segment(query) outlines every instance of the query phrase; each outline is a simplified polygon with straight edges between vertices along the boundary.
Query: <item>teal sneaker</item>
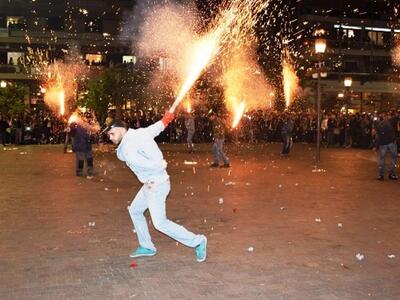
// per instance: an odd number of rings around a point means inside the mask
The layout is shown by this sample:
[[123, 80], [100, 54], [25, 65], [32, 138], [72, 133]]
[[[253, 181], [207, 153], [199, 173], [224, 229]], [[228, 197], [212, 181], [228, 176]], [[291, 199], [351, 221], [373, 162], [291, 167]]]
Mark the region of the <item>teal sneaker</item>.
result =
[[156, 253], [156, 251], [151, 249], [148, 249], [140, 246], [130, 254], [130, 257], [133, 258], [148, 256], [154, 256]]
[[204, 235], [203, 237], [203, 241], [195, 248], [196, 258], [197, 262], [203, 262], [206, 260], [207, 252], [207, 239]]

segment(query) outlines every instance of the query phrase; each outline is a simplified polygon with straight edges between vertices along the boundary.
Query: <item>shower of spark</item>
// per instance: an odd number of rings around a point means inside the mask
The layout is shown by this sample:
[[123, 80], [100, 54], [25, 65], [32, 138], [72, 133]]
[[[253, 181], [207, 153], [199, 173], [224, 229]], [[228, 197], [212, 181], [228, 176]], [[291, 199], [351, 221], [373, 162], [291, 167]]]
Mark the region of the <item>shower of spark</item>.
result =
[[75, 113], [72, 113], [68, 120], [68, 124], [75, 123], [77, 123], [80, 118], [78, 113], [77, 112], [73, 112]]
[[235, 110], [235, 115], [232, 124], [232, 128], [236, 128], [240, 121], [244, 113], [245, 109], [246, 106], [244, 101], [241, 101], [238, 106], [237, 106]]
[[185, 111], [188, 113], [191, 113], [192, 111], [192, 105], [190, 101], [190, 99], [189, 99], [185, 101], [184, 104]]
[[87, 67], [80, 60], [76, 59], [75, 60], [71, 59], [65, 63], [57, 62], [50, 64], [45, 60], [45, 56], [41, 56], [40, 63], [37, 63], [37, 70], [43, 90], [45, 90], [44, 96], [44, 100], [51, 110], [57, 113], [58, 115], [63, 116], [68, 113], [72, 102], [76, 100], [78, 81], [78, 77], [84, 75], [87, 71]]
[[249, 0], [235, 0], [228, 2], [226, 7], [222, 8], [220, 15], [215, 24], [209, 32], [194, 43], [190, 50], [192, 54], [190, 61], [190, 65], [187, 71], [186, 78], [173, 104], [170, 109], [170, 113], [174, 111], [189, 90], [205, 69], [213, 60], [221, 50], [226, 49], [233, 43], [237, 46], [247, 42], [249, 34], [253, 32], [253, 28], [257, 21], [257, 15], [268, 6], [269, 1]]
[[62, 117], [65, 113], [65, 93], [62, 76], [58, 73], [49, 72], [47, 73], [46, 90], [44, 97], [45, 102], [53, 111], [57, 111], [57, 113]]
[[297, 76], [292, 63], [291, 62], [290, 57], [287, 50], [285, 53], [283, 60], [282, 72], [283, 84], [286, 107], [289, 107], [297, 93], [299, 88], [299, 80]]
[[247, 110], [260, 109], [264, 109], [273, 105], [266, 101], [272, 90], [273, 89], [260, 70], [256, 58], [255, 48], [242, 46], [241, 47], [230, 50], [229, 55], [224, 63], [225, 67], [222, 79], [223, 79], [224, 95], [226, 106], [232, 118], [236, 120], [236, 116], [238, 113], [238, 108], [242, 107], [241, 101], [245, 98], [245, 105]]
[[211, 59], [216, 53], [218, 45], [217, 36], [213, 34], [200, 40], [194, 45], [193, 50], [194, 51], [193, 64], [189, 66], [188, 75], [186, 80], [182, 86], [175, 101], [171, 107], [169, 112], [174, 112], [176, 108], [197, 79], [200, 75]]
[[64, 90], [61, 90], [59, 93], [59, 97], [60, 115], [62, 115], [63, 116], [65, 112], [65, 94]]
[[90, 133], [88, 134], [95, 134], [99, 132], [100, 130], [100, 126], [96, 119], [94, 115], [90, 118], [88, 118], [84, 116], [80, 116], [79, 112], [75, 110], [71, 115], [68, 120], [69, 125], [73, 124], [73, 123], [82, 127]]

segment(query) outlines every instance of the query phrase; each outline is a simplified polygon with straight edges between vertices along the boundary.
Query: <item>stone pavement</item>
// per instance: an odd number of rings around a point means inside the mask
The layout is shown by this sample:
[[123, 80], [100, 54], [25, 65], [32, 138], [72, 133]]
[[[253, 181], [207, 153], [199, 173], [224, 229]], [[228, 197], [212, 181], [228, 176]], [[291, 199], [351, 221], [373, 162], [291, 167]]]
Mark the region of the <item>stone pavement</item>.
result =
[[[379, 182], [375, 179], [377, 171], [375, 153], [368, 150], [340, 149], [323, 149], [320, 172], [315, 172], [312, 164], [314, 149], [307, 145], [295, 144], [290, 158], [279, 158], [280, 144], [263, 145], [243, 146], [227, 145], [232, 164], [232, 169], [208, 169], [210, 145], [201, 145], [194, 155], [186, 153], [183, 145], [162, 145], [172, 182], [172, 191], [168, 201], [167, 212], [170, 218], [197, 233], [206, 233], [209, 241], [207, 262], [200, 264], [195, 261], [194, 251], [181, 245], [151, 228], [158, 253], [155, 257], [135, 260], [137, 267], [130, 267], [132, 260], [127, 255], [138, 245], [126, 207], [140, 186], [133, 174], [112, 154], [103, 147], [95, 153], [96, 177], [92, 181], [74, 176], [74, 154], [62, 154], [62, 146], [25, 146], [9, 150], [0, 150], [0, 299], [400, 299], [400, 182], [387, 181]], [[185, 160], [198, 162], [197, 166], [184, 164]], [[363, 261], [356, 258], [357, 252], [364, 255]]]

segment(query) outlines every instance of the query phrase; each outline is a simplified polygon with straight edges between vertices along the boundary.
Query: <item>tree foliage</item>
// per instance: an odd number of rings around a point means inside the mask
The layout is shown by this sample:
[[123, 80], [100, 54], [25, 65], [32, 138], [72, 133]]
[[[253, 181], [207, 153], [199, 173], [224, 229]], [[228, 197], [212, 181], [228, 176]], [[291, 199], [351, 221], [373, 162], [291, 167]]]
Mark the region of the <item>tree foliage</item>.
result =
[[0, 88], [0, 111], [4, 114], [16, 114], [21, 113], [27, 108], [24, 102], [24, 98], [27, 92], [26, 87], [13, 83], [15, 84], [9, 84], [4, 88]]
[[86, 92], [83, 97], [79, 99], [77, 105], [80, 106], [85, 107], [96, 112], [100, 120], [104, 119], [107, 113], [108, 109], [113, 103], [113, 93], [112, 88], [113, 84], [113, 80], [109, 72], [104, 72], [98, 77], [90, 79], [87, 84]]

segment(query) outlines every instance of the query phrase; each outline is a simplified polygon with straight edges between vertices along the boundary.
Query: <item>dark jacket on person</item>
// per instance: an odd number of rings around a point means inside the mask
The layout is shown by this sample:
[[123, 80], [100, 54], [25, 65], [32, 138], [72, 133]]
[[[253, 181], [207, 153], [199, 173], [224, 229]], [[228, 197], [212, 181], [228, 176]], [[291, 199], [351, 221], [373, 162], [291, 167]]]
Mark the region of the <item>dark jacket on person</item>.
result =
[[213, 138], [216, 139], [223, 139], [225, 135], [225, 122], [219, 117], [215, 117], [212, 121], [212, 126]]
[[0, 132], [5, 132], [8, 127], [9, 129], [9, 125], [8, 123], [5, 119], [1, 119], [0, 122]]
[[292, 120], [289, 116], [289, 118], [284, 119], [282, 123], [281, 132], [283, 133], [290, 134], [294, 131], [293, 130], [294, 125]]
[[391, 121], [389, 120], [384, 120], [379, 123], [376, 129], [377, 139], [377, 146], [386, 145], [393, 143], [396, 139], [396, 134]]
[[72, 122], [71, 127], [71, 134], [74, 138], [73, 143], [73, 148], [75, 152], [91, 152], [92, 150], [92, 143], [91, 136], [88, 131], [83, 127], [82, 126]]

